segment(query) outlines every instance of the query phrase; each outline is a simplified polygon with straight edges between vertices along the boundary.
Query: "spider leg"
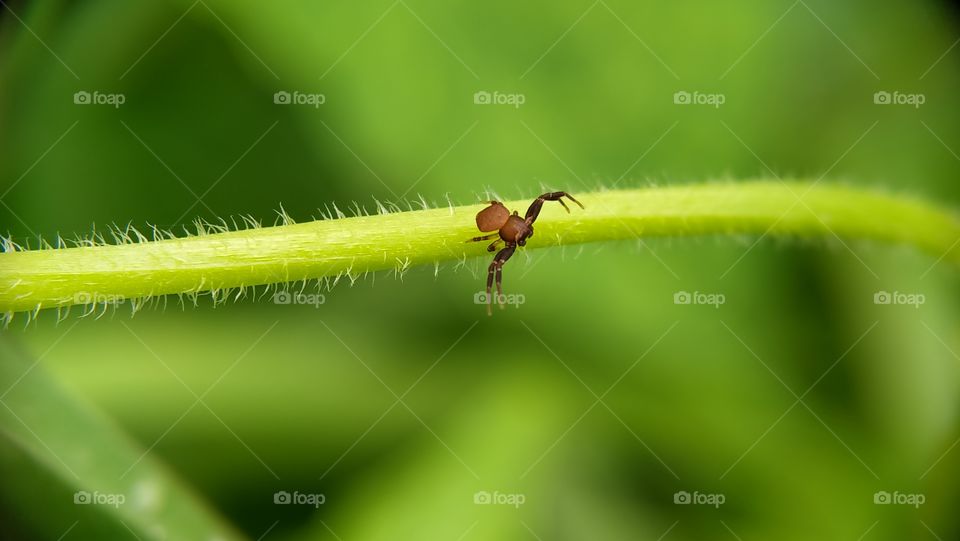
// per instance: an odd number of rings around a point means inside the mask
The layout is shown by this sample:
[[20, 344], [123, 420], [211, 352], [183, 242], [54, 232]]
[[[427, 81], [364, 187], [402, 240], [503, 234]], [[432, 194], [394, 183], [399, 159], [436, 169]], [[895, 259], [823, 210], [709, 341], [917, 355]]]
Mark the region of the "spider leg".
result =
[[525, 216], [525, 221], [529, 224], [533, 223], [537, 218], [545, 201], [558, 201], [569, 213], [569, 208], [562, 199], [564, 197], [568, 198], [582, 208], [585, 208], [582, 204], [567, 192], [559, 191], [557, 192], [549, 192], [541, 195], [531, 203]]
[[487, 235], [474, 237], [464, 242], [476, 242], [488, 240], [495, 237], [499, 236], [499, 235], [500, 234], [497, 232]]
[[[516, 249], [516, 245], [511, 243], [497, 253], [488, 268], [487, 287], [486, 291], [488, 299], [488, 315], [492, 315], [492, 304], [491, 289], [495, 277], [498, 297], [498, 303], [502, 296], [502, 268], [506, 261], [512, 256]], [[499, 307], [503, 308], [502, 303]]]
[[497, 263], [496, 257], [492, 263], [488, 266], [488, 273], [486, 285], [486, 297], [488, 301], [487, 306], [487, 310], [488, 316], [492, 315], [492, 304], [491, 289], [493, 284], [495, 273], [495, 268]]
[[504, 308], [504, 302], [505, 300], [503, 292], [502, 283], [502, 264], [496, 268], [496, 280], [497, 298], [499, 307], [502, 311]]
[[489, 245], [488, 244], [487, 251], [489, 252], [493, 252], [497, 250], [497, 246], [499, 242], [503, 239], [497, 239]]
[[572, 196], [569, 194], [564, 192], [564, 196], [566, 197], [578, 205], [581, 209], [585, 209], [584, 205]]

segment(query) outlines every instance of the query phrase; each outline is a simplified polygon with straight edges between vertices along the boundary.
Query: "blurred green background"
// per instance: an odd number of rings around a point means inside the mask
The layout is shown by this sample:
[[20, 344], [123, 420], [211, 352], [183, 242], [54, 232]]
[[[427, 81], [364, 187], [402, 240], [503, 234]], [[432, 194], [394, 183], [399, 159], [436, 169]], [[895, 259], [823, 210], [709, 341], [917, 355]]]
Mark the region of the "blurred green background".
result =
[[[909, 249], [868, 244], [723, 237], [704, 239], [659, 239], [524, 252], [505, 268], [506, 291], [524, 294], [525, 304], [487, 317], [472, 295], [481, 288], [486, 259], [412, 270], [400, 280], [388, 272], [331, 290], [320, 307], [273, 304], [270, 298], [183, 308], [175, 301], [131, 318], [124, 306], [98, 320], [46, 313], [24, 328], [22, 317], [0, 336], [41, 362], [22, 379], [51, 378], [94, 407], [251, 539], [958, 539], [959, 408], [960, 340], [957, 270]], [[547, 188], [571, 191], [781, 176], [840, 182], [917, 195], [960, 208], [958, 11], [944, 2], [629, 2], [617, 0], [547, 2], [264, 2], [213, 0], [140, 3], [101, 1], [7, 2], [0, 16], [0, 224], [18, 243], [82, 235], [110, 223], [178, 229], [192, 221], [249, 214], [271, 224], [280, 206], [301, 222], [326, 204], [375, 206], [374, 200], [475, 203], [489, 195], [532, 197]], [[115, 520], [99, 506], [74, 506], [66, 493], [41, 504], [23, 491], [59, 495], [58, 480], [0, 460], [0, 538], [94, 539], [101, 523]], [[721, 107], [673, 103], [677, 91], [724, 95]], [[723, 294], [721, 306], [673, 304], [680, 291]], [[921, 306], [874, 304], [879, 291], [923, 294]], [[277, 491], [325, 495], [323, 505], [276, 505]], [[874, 103], [878, 91], [924, 95], [923, 106]], [[77, 91], [124, 95], [123, 105], [75, 104]], [[524, 95], [520, 106], [474, 103], [478, 91]], [[278, 91], [324, 95], [323, 105], [274, 103]], [[476, 504], [480, 492], [523, 495], [522, 506]], [[925, 497], [922, 506], [874, 503], [878, 492]], [[723, 505], [681, 504], [684, 494], [722, 496]], [[66, 464], [86, 460], [50, 446]]]

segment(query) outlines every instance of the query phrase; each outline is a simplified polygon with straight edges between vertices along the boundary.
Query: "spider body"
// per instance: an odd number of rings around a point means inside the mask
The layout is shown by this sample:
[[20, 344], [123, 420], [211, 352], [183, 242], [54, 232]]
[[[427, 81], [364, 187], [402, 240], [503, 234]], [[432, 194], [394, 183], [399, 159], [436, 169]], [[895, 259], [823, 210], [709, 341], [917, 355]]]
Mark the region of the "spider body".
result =
[[526, 223], [524, 219], [520, 218], [516, 213], [510, 215], [502, 227], [498, 231], [500, 238], [506, 243], [515, 243], [521, 246], [525, 244], [527, 238], [531, 237], [533, 233], [533, 229], [532, 225]]
[[[515, 210], [512, 214], [500, 201], [490, 201], [489, 206], [479, 212], [476, 217], [476, 223], [479, 230], [489, 234], [472, 238], [468, 242], [475, 242], [489, 240], [499, 236], [486, 248], [490, 252], [495, 252], [500, 241], [506, 245], [496, 254], [488, 269], [486, 289], [488, 304], [488, 314], [492, 313], [491, 308], [492, 298], [490, 294], [495, 280], [498, 297], [502, 296], [502, 267], [513, 254], [518, 246], [525, 246], [527, 239], [533, 236], [534, 231], [533, 224], [538, 217], [544, 201], [558, 201], [569, 213], [569, 209], [562, 199], [564, 196], [584, 209], [582, 204], [565, 191], [545, 193], [535, 199], [528, 208], [525, 217], [520, 217]], [[499, 307], [504, 308], [502, 302]]]

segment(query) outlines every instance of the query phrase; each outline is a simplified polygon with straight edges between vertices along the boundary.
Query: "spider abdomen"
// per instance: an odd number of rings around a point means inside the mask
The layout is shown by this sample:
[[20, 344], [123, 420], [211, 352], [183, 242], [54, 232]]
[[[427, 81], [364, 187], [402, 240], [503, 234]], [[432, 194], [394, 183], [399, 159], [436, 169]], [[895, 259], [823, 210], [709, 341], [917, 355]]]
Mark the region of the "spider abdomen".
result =
[[507, 221], [510, 214], [509, 210], [502, 204], [493, 200], [488, 207], [480, 211], [476, 216], [476, 222], [478, 229], [482, 232], [491, 232], [499, 230]]

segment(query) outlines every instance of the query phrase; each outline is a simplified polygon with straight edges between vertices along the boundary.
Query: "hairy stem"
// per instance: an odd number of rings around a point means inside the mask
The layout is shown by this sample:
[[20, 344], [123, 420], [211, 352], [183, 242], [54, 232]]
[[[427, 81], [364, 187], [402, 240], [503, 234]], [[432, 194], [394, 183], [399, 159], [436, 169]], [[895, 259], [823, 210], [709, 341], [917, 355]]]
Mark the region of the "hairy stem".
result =
[[[178, 293], [193, 293], [366, 272], [485, 255], [486, 243], [464, 243], [477, 234], [473, 217], [483, 204], [326, 220], [128, 244], [8, 252], [0, 255], [0, 313]], [[712, 184], [574, 194], [587, 208], [573, 207], [568, 215], [560, 206], [548, 202], [536, 224], [536, 233], [527, 248], [641, 237], [741, 233], [855, 238], [910, 245], [960, 266], [960, 218], [931, 204], [848, 187], [763, 181], [746, 183]], [[505, 202], [509, 208], [524, 212], [530, 200]]]

